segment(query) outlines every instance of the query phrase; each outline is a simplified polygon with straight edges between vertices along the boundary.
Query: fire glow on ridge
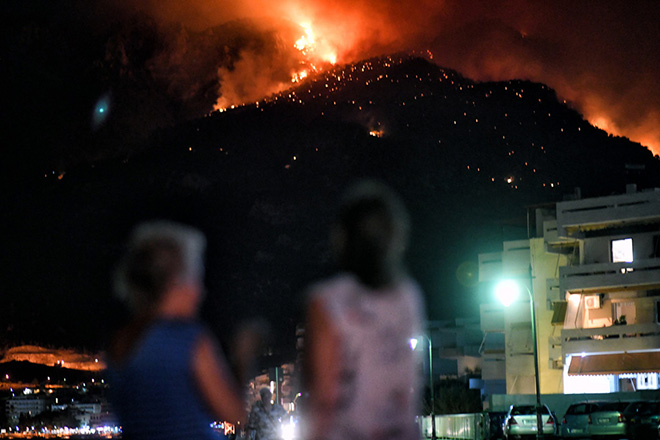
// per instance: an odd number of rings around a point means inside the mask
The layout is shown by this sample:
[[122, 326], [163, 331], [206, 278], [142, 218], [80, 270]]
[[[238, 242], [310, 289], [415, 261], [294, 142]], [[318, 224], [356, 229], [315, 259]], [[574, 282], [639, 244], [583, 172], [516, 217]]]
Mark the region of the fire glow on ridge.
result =
[[[261, 58], [248, 55], [237, 62], [232, 70], [224, 69], [222, 76], [220, 95], [213, 109], [222, 112], [242, 106], [282, 92], [290, 87], [292, 83], [299, 83], [313, 74], [321, 73], [337, 63], [337, 50], [329, 40], [317, 35], [308, 21], [301, 21], [300, 28], [301, 33], [297, 39], [291, 39], [287, 49], [283, 53], [284, 58], [294, 62], [289, 65], [288, 80], [283, 81], [274, 77], [269, 77], [267, 72], [256, 80], [245, 84], [245, 78], [251, 78], [256, 71], [253, 67], [259, 65]], [[236, 66], [249, 67], [238, 73]]]
[[295, 83], [299, 82], [309, 76], [310, 72], [318, 72], [324, 69], [319, 67], [319, 63], [324, 64], [328, 63], [334, 65], [336, 62], [336, 55], [334, 51], [328, 48], [326, 44], [318, 45], [313, 31], [311, 25], [304, 22], [301, 26], [305, 33], [295, 42], [294, 46], [300, 53], [306, 57], [305, 68], [292, 74], [291, 81]]

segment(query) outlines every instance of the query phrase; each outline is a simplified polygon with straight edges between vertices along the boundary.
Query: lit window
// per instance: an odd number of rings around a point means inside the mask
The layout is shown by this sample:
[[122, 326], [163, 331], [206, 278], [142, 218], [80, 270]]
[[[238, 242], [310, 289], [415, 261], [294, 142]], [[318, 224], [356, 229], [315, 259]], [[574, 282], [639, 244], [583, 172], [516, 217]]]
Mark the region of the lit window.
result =
[[612, 240], [611, 244], [612, 258], [612, 262], [633, 262], [633, 242], [632, 238], [624, 238], [626, 239]]

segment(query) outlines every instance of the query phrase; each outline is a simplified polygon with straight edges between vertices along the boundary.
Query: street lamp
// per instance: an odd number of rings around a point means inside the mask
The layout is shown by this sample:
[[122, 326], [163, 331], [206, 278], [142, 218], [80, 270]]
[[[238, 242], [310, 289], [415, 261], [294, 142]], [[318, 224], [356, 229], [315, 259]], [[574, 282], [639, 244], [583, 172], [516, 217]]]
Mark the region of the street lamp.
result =
[[[431, 338], [425, 335], [421, 335], [428, 340], [429, 369], [429, 380], [431, 407], [430, 412], [432, 432], [432, 440], [436, 440], [435, 417], [435, 401], [434, 392], [433, 369], [432, 342]], [[418, 342], [419, 341], [415, 338], [410, 339], [410, 343], [412, 350], [415, 350]]]
[[[538, 352], [537, 347], [536, 322], [536, 316], [534, 304], [533, 294], [531, 290], [524, 286], [529, 296], [530, 306], [533, 350], [535, 377], [536, 409], [537, 433], [537, 439], [543, 438], [543, 427], [541, 411], [541, 404], [539, 380]], [[520, 284], [511, 279], [499, 282], [495, 289], [495, 295], [502, 304], [507, 307], [516, 301], [520, 295]]]

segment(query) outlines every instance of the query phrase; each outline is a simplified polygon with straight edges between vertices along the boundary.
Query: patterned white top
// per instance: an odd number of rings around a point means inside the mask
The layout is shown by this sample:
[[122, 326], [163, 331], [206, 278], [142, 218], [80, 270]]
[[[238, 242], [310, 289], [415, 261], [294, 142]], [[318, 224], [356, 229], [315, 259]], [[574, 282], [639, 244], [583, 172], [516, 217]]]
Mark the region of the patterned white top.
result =
[[361, 284], [354, 276], [343, 274], [317, 284], [312, 289], [312, 300], [319, 301], [339, 335], [340, 357], [339, 402], [334, 411], [331, 432], [313, 433], [312, 438], [335, 440], [418, 440], [420, 436], [415, 420], [420, 406], [420, 364], [416, 353], [411, 348], [409, 339], [420, 336], [423, 311], [420, 288], [412, 279], [405, 279], [393, 287], [375, 291]]

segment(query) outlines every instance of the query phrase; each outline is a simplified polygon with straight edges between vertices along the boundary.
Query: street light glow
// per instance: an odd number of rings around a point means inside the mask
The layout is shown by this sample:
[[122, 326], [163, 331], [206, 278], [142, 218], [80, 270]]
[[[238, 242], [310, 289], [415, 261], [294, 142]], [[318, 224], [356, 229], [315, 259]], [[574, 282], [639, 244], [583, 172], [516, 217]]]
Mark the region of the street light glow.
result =
[[[429, 383], [431, 403], [430, 413], [432, 434], [431, 432], [431, 440], [436, 440], [437, 438], [436, 434], [435, 413], [435, 396], [434, 392], [433, 369], [433, 345], [431, 337], [425, 335], [421, 335], [420, 334], [421, 338], [426, 338], [428, 342], [428, 346], [429, 378]], [[414, 351], [417, 346], [419, 342], [419, 338], [410, 338], [409, 340], [410, 348]]]
[[[535, 380], [536, 408], [536, 428], [537, 426], [536, 438], [541, 439], [544, 437], [541, 410], [541, 398], [539, 380], [538, 351], [538, 343], [536, 331], [536, 317], [534, 303], [534, 296], [531, 289], [524, 287], [529, 296], [532, 337]], [[507, 307], [517, 300], [520, 294], [520, 285], [514, 280], [508, 279], [500, 282], [496, 285], [494, 293], [500, 302]], [[532, 274], [530, 265], [529, 274], [530, 284], [533, 288]]]
[[497, 298], [505, 307], [509, 306], [517, 300], [520, 294], [520, 288], [517, 282], [510, 279], [499, 282], [495, 288], [495, 294]]

